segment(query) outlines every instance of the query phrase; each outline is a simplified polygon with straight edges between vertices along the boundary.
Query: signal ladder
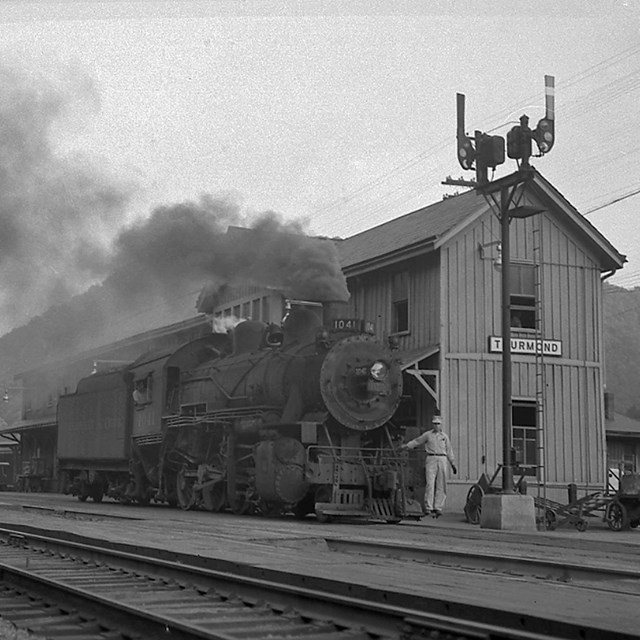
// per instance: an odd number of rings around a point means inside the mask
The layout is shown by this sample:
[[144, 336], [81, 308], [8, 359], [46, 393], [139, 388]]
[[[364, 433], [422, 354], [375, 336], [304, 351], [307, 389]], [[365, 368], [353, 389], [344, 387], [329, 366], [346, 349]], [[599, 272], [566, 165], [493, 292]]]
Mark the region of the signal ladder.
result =
[[[541, 216], [536, 216], [536, 220], [533, 224], [533, 240], [535, 308], [535, 338], [536, 342], [535, 355], [535, 398], [537, 437], [536, 441], [537, 453], [537, 468], [538, 472], [537, 485], [537, 504], [546, 504], [545, 433], [545, 420], [546, 370], [545, 364], [543, 342], [545, 334], [544, 327], [544, 314], [543, 297], [544, 287], [543, 242], [542, 223]], [[544, 512], [540, 518], [544, 522]]]

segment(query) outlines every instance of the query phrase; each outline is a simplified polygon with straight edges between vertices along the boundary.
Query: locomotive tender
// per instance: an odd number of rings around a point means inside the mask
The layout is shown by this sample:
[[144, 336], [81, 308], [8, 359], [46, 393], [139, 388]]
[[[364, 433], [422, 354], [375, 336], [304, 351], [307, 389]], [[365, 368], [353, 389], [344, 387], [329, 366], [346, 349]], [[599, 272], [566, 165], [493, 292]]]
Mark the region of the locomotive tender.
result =
[[371, 325], [359, 319], [335, 317], [335, 305], [299, 303], [290, 310], [280, 326], [245, 319], [227, 333], [214, 333], [194, 340], [171, 352], [146, 354], [128, 366], [80, 380], [75, 393], [60, 397], [58, 408], [58, 464], [79, 499], [101, 501], [104, 495], [127, 503], [167, 502], [185, 509], [270, 514], [293, 513], [300, 518], [314, 512], [320, 520], [347, 516], [391, 522], [423, 516], [421, 504], [410, 496], [405, 481], [406, 457], [398, 452], [394, 444], [401, 434], [390, 422], [402, 395], [402, 372], [392, 350], [375, 339]]

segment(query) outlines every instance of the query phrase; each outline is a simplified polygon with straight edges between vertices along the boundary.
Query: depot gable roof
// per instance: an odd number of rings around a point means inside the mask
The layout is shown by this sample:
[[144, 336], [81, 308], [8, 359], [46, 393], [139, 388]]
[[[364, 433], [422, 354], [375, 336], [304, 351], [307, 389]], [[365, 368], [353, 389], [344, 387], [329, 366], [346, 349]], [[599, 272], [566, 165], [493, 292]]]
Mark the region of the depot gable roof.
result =
[[[353, 275], [434, 250], [475, 220], [486, 213], [490, 206], [484, 196], [476, 188], [462, 194], [450, 197], [347, 238], [337, 244], [342, 268], [347, 276]], [[536, 170], [532, 170], [531, 179], [527, 187], [554, 214], [562, 216], [573, 229], [574, 233], [581, 236], [593, 250], [603, 271], [616, 270], [622, 267], [626, 259], [609, 242], [563, 195]], [[498, 186], [502, 180], [510, 180], [512, 175], [490, 184]]]
[[360, 265], [381, 260], [393, 256], [395, 261], [413, 256], [433, 249], [436, 241], [452, 229], [467, 220], [485, 212], [488, 206], [483, 197], [474, 190], [451, 197], [392, 220], [345, 239], [337, 244], [341, 265], [347, 276]]

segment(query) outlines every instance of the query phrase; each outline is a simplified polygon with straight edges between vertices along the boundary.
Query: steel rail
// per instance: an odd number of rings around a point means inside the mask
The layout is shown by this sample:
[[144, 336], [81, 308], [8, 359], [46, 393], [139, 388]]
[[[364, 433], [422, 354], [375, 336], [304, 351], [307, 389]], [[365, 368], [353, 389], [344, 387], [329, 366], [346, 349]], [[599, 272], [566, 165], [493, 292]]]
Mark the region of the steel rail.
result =
[[[355, 630], [363, 626], [372, 630], [370, 637], [413, 638], [425, 637], [426, 630], [452, 633], [462, 638], [577, 638], [589, 640], [602, 637], [602, 630], [587, 628], [583, 625], [506, 611], [497, 606], [493, 608], [398, 592], [322, 578], [314, 578], [283, 571], [260, 568], [217, 559], [106, 542], [107, 547], [100, 547], [92, 538], [90, 543], [79, 536], [46, 536], [26, 530], [33, 527], [23, 526], [11, 529], [0, 528], [0, 536], [14, 536], [14, 541], [85, 557], [87, 562], [107, 563], [111, 566], [126, 567], [131, 571], [159, 576], [177, 583], [187, 583], [204, 593], [208, 589], [225, 590], [229, 593], [242, 593], [242, 599], [255, 603], [265, 599], [275, 609], [283, 611], [292, 606], [305, 617], [325, 620], [332, 619], [342, 628]], [[631, 636], [616, 632], [607, 634], [609, 638], [621, 640]], [[174, 624], [173, 620], [165, 620], [165, 624]]]

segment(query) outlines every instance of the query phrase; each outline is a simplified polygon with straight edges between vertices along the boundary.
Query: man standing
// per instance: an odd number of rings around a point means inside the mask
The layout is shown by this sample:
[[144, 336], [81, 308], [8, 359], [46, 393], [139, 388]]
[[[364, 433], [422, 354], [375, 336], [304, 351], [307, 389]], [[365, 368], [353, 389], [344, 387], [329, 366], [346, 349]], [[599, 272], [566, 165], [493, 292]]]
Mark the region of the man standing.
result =
[[434, 518], [438, 518], [442, 512], [446, 498], [446, 487], [448, 464], [450, 464], [454, 474], [457, 473], [454, 456], [449, 438], [442, 430], [442, 418], [438, 415], [434, 415], [432, 422], [432, 429], [425, 432], [416, 438], [405, 444], [401, 445], [401, 449], [413, 449], [423, 444], [426, 452], [425, 473], [426, 477], [425, 506], [426, 514], [432, 514]]

